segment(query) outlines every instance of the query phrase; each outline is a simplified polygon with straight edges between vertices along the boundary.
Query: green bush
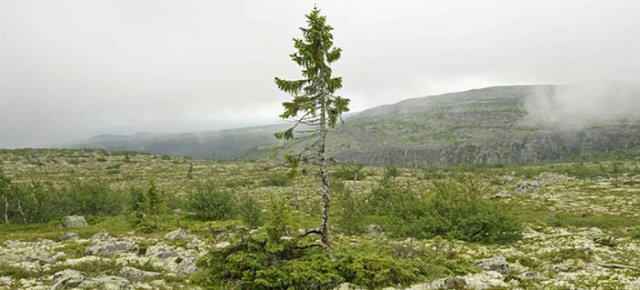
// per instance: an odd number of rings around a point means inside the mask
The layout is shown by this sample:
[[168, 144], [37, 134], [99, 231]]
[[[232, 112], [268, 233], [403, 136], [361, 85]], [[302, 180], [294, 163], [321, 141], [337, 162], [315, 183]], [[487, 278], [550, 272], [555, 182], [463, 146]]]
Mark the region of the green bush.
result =
[[495, 202], [482, 198], [476, 187], [471, 185], [465, 187], [450, 183], [439, 183], [436, 194], [428, 203], [424, 232], [434, 236], [438, 235], [449, 238], [482, 243], [504, 243], [513, 242], [522, 238], [522, 224], [514, 217], [509, 215], [508, 211]]
[[240, 196], [238, 203], [238, 211], [241, 218], [244, 223], [252, 228], [256, 228], [262, 224], [261, 211], [260, 207], [256, 199], [251, 196], [247, 194], [244, 194]]
[[271, 186], [284, 187], [289, 185], [292, 179], [288, 177], [289, 176], [278, 174], [273, 175], [269, 176], [262, 182], [263, 186]]
[[365, 200], [360, 196], [356, 195], [353, 191], [346, 188], [343, 182], [337, 181], [332, 182], [331, 186], [331, 191], [335, 201], [333, 209], [335, 219], [340, 231], [347, 234], [355, 234], [361, 232], [364, 227], [363, 223], [364, 219], [364, 208]]
[[380, 185], [372, 190], [369, 200], [371, 207], [369, 211], [377, 216], [381, 216], [381, 222], [395, 235], [404, 237], [431, 238], [436, 236], [473, 242], [490, 243], [506, 243], [515, 241], [521, 238], [522, 225], [515, 217], [510, 215], [502, 206], [493, 201], [482, 198], [478, 188], [472, 184], [464, 186], [450, 182], [442, 182], [436, 183], [437, 189], [435, 195], [430, 196], [401, 187], [391, 180], [383, 180]]
[[197, 219], [202, 220], [223, 220], [232, 218], [235, 214], [236, 210], [232, 194], [230, 191], [222, 189], [212, 182], [206, 182], [195, 185], [197, 186], [187, 195], [187, 200], [186, 205], [192, 216]]
[[86, 182], [76, 182], [66, 186], [62, 190], [62, 194], [67, 201], [66, 207], [68, 206], [66, 214], [93, 215], [107, 216], [120, 214], [125, 204], [126, 199], [121, 192], [112, 190], [107, 183], [100, 181], [90, 181]]
[[58, 219], [67, 215], [107, 216], [120, 214], [125, 205], [126, 200], [121, 192], [112, 190], [106, 183], [99, 181], [74, 182], [60, 187], [55, 187], [50, 183], [34, 182], [26, 184], [13, 184], [8, 178], [0, 178], [0, 197], [7, 206], [2, 209], [3, 214], [9, 223], [21, 223], [26, 224], [47, 222]]
[[367, 175], [363, 170], [364, 166], [362, 163], [342, 163], [336, 170], [333, 174], [333, 176], [339, 179], [344, 180], [352, 180], [356, 181], [365, 179]]

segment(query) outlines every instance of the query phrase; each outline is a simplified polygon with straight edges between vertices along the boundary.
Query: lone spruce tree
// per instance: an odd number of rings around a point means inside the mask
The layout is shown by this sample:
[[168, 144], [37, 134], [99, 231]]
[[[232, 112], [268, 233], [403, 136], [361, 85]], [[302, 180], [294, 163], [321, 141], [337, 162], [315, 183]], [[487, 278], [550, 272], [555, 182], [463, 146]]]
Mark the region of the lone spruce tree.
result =
[[332, 27], [326, 24], [326, 17], [321, 15], [318, 8], [314, 7], [310, 14], [306, 15], [308, 27], [300, 27], [303, 35], [302, 39], [293, 38], [296, 51], [290, 55], [291, 59], [302, 68], [302, 79], [296, 80], [284, 80], [276, 77], [275, 82], [279, 89], [291, 95], [293, 100], [283, 103], [284, 112], [279, 116], [284, 119], [295, 119], [294, 124], [286, 130], [275, 134], [278, 139], [290, 140], [294, 138], [294, 132], [300, 132], [299, 128], [306, 133], [313, 133], [314, 140], [301, 152], [295, 155], [284, 155], [294, 173], [300, 160], [306, 160], [315, 161], [319, 166], [319, 173], [322, 185], [322, 197], [323, 205], [321, 226], [307, 231], [301, 235], [319, 234], [324, 247], [330, 252], [329, 225], [330, 195], [326, 147], [328, 130], [335, 127], [337, 121], [343, 112], [348, 112], [349, 99], [336, 96], [335, 92], [342, 87], [342, 78], [333, 76], [330, 65], [341, 57], [341, 49], [333, 46]]

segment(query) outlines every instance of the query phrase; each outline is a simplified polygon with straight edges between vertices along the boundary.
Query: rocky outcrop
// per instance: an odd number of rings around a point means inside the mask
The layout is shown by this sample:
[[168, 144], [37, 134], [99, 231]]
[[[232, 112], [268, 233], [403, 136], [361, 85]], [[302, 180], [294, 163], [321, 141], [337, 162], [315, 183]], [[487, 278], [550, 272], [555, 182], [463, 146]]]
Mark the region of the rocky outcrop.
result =
[[100, 276], [86, 279], [76, 286], [76, 288], [83, 289], [93, 289], [110, 290], [114, 289], [123, 290], [133, 290], [134, 288], [131, 282], [123, 277], [103, 275], [104, 276]]
[[86, 274], [82, 272], [75, 270], [67, 269], [56, 273], [51, 277], [52, 283], [51, 290], [71, 289], [76, 287], [86, 279]]
[[99, 242], [86, 248], [85, 254], [90, 255], [106, 256], [110, 256], [120, 252], [124, 252], [132, 250], [137, 249], [137, 245], [133, 242], [125, 240], [111, 239], [107, 239], [109, 240]]
[[59, 237], [60, 242], [61, 241], [65, 241], [77, 239], [80, 237], [78, 233], [76, 232], [67, 232]]
[[133, 267], [129, 267], [127, 266], [128, 267], [123, 267], [120, 272], [120, 276], [124, 277], [127, 279], [131, 281], [143, 281], [151, 279], [160, 275], [161, 275], [161, 273], [149, 271], [144, 271]]
[[478, 260], [475, 263], [475, 265], [487, 271], [495, 271], [504, 275], [509, 274], [510, 268], [504, 257], [500, 256], [496, 256], [491, 258]]
[[186, 240], [191, 238], [191, 235], [186, 231], [181, 228], [178, 229], [173, 231], [166, 234], [165, 237], [166, 240]]
[[75, 216], [66, 216], [64, 219], [63, 226], [69, 228], [85, 227], [89, 225], [88, 224], [83, 216], [77, 216], [73, 215]]

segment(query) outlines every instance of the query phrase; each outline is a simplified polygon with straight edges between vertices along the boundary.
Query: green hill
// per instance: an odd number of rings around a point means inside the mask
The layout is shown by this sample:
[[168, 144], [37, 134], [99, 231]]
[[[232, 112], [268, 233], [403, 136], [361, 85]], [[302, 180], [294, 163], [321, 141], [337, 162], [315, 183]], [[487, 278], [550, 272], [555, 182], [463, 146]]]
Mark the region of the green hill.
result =
[[[573, 124], [577, 116], [588, 116], [577, 106], [575, 112], [565, 112], [568, 105], [561, 102], [567, 86], [503, 86], [405, 100], [395, 104], [376, 107], [349, 116], [344, 124], [329, 135], [331, 154], [339, 161], [356, 161], [372, 165], [381, 165], [392, 162], [404, 166], [440, 165], [462, 163], [524, 163], [609, 152], [616, 150], [640, 147], [640, 116], [636, 113], [603, 118], [589, 120], [585, 117], [579, 125], [568, 127], [563, 124]], [[199, 133], [179, 134], [148, 134], [128, 136], [110, 136], [94, 138], [81, 146], [103, 148], [109, 150], [138, 150], [156, 154], [183, 155], [198, 158], [222, 160], [239, 159], [252, 160], [265, 158], [279, 143], [272, 137], [272, 133], [282, 129], [286, 125], [280, 125]], [[554, 111], [553, 119], [539, 111], [531, 112], [531, 98], [548, 101], [551, 108], [566, 108]], [[298, 139], [277, 150], [276, 156], [281, 153], [300, 150], [308, 142], [308, 137]], [[640, 90], [636, 87], [625, 86], [622, 91], [617, 87], [611, 94], [623, 93], [640, 99]], [[543, 108], [541, 112], [546, 114], [549, 108]]]

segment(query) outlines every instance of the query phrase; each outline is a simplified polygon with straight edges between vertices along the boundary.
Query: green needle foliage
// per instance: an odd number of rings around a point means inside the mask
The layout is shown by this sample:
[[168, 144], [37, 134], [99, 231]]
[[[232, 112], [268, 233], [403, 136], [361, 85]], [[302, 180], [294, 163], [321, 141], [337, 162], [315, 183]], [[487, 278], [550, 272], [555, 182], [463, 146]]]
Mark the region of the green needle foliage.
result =
[[304, 128], [302, 132], [311, 133], [317, 136], [316, 140], [296, 156], [284, 155], [292, 169], [291, 176], [295, 173], [300, 159], [318, 161], [322, 187], [322, 195], [323, 205], [322, 222], [319, 229], [313, 229], [310, 233], [320, 234], [323, 245], [326, 249], [330, 249], [329, 234], [329, 211], [330, 207], [329, 180], [327, 169], [326, 144], [328, 128], [334, 128], [338, 119], [342, 113], [349, 111], [348, 107], [350, 100], [335, 95], [336, 91], [342, 87], [342, 78], [333, 76], [333, 72], [329, 65], [339, 59], [341, 55], [341, 49], [333, 46], [332, 27], [326, 24], [326, 17], [320, 15], [320, 11], [316, 6], [307, 17], [308, 27], [300, 28], [304, 38], [293, 40], [296, 51], [290, 55], [292, 60], [302, 68], [302, 79], [296, 80], [286, 80], [276, 77], [275, 82], [279, 89], [293, 96], [293, 101], [283, 102], [284, 112], [279, 116], [284, 119], [296, 118], [295, 124], [287, 130], [274, 134], [279, 139], [289, 140], [294, 138], [294, 132], [301, 124]]

